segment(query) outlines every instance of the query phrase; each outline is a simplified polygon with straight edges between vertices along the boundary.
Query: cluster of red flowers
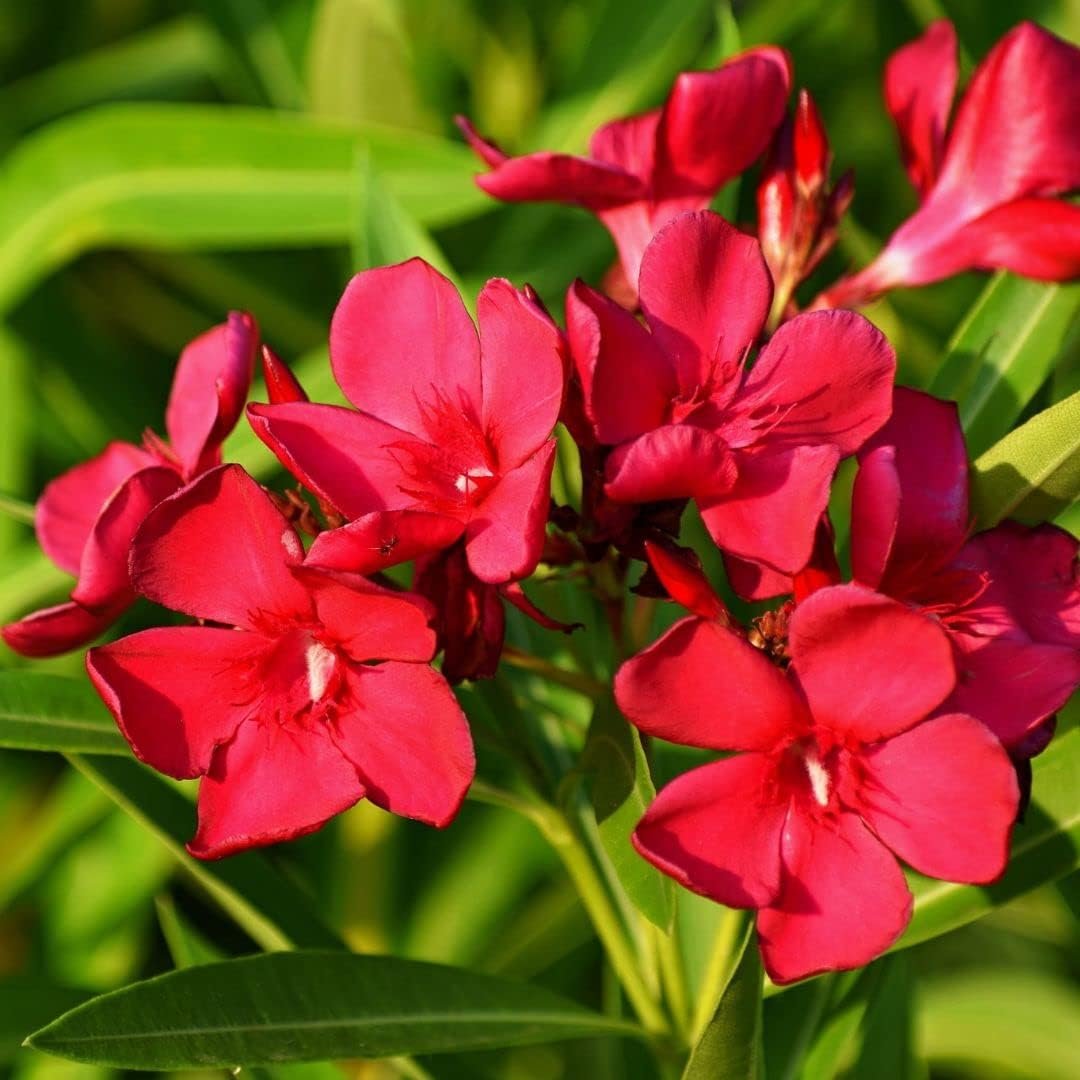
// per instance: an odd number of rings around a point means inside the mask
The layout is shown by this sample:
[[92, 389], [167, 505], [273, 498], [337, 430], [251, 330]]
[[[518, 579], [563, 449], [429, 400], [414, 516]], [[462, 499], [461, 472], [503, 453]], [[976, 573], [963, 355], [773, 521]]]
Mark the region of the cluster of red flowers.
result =
[[[286, 365], [262, 347], [268, 403], [247, 405], [247, 421], [311, 497], [273, 495], [220, 453], [248, 398], [259, 341], [254, 319], [236, 313], [182, 353], [165, 419], [169, 442], [148, 431], [142, 447], [117, 442], [51, 483], [38, 503], [37, 532], [48, 556], [79, 579], [69, 601], [3, 628], [5, 642], [30, 657], [87, 645], [141, 594], [197, 622], [143, 631], [87, 652], [88, 673], [138, 757], [173, 778], [202, 778], [192, 854], [205, 859], [306, 834], [365, 796], [390, 811], [440, 826], [454, 818], [475, 773], [469, 726], [448, 683], [494, 674], [503, 645], [504, 598], [549, 628], [568, 630], [533, 607], [519, 585], [540, 565], [647, 564], [638, 590], [678, 601], [690, 614], [617, 672], [615, 700], [644, 734], [735, 755], [687, 772], [663, 789], [633, 834], [639, 853], [688, 887], [731, 906], [755, 908], [765, 965], [778, 982], [867, 962], [898, 938], [912, 901], [897, 861], [953, 882], [990, 882], [1004, 870], [1026, 762], [1053, 736], [1053, 716], [1080, 682], [1080, 599], [1076, 540], [1056, 527], [1006, 524], [973, 534], [965, 445], [954, 405], [894, 385], [895, 354], [881, 332], [849, 306], [897, 285], [925, 283], [970, 267], [1000, 267], [1059, 280], [1080, 274], [1080, 208], [1054, 197], [1080, 186], [1080, 51], [1028, 23], [1009, 33], [978, 68], [950, 126], [956, 67], [953, 28], [940, 22], [889, 62], [885, 95], [921, 205], [870, 266], [826, 290], [800, 315], [794, 293], [829, 250], [854, 188], [849, 174], [830, 186], [828, 139], [807, 92], [787, 118], [791, 65], [778, 48], [753, 49], [712, 72], [680, 75], [663, 108], [600, 128], [585, 159], [546, 152], [513, 159], [460, 123], [489, 170], [478, 182], [499, 199], [571, 201], [594, 211], [613, 234], [620, 258], [602, 293], [578, 280], [567, 292], [564, 332], [531, 289], [491, 280], [478, 296], [476, 328], [453, 284], [420, 259], [360, 273], [349, 283], [330, 325], [330, 364], [351, 408], [311, 402]], [[679, 538], [679, 516], [692, 500], [723, 557], [732, 588], [746, 599], [792, 597], [749, 630], [737, 625]], [[717, 190], [765, 153], [756, 239], [705, 209]], [[851, 528], [852, 583], [842, 584], [826, 507], [838, 462], [858, 455]], [[555, 505], [550, 495], [558, 421], [578, 443], [584, 488], [580, 508]], [[383, 571], [413, 560], [413, 592], [398, 589]]]

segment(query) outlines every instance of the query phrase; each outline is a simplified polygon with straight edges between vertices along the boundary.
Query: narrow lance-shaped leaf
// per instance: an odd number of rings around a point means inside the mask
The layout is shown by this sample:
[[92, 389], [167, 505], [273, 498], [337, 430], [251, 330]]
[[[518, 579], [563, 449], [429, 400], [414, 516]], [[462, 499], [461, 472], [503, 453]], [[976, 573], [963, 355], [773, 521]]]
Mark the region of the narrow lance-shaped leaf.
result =
[[640, 1030], [629, 1023], [594, 1013], [543, 988], [455, 968], [389, 957], [315, 951], [268, 954], [176, 971], [93, 999], [54, 1021], [27, 1040], [34, 1048], [69, 1059], [121, 1068], [160, 1069], [243, 1066], [457, 1051], [517, 1045], [588, 1036], [635, 1036]]
[[980, 528], [987, 528], [1008, 517], [1031, 523], [1052, 519], [1080, 496], [1080, 395], [1078, 391], [1025, 423], [977, 458], [973, 464], [971, 498], [973, 510]]
[[655, 796], [655, 790], [639, 734], [620, 714], [612, 698], [608, 695], [596, 705], [582, 758], [582, 766], [589, 780], [589, 790], [602, 843], [613, 865], [620, 882], [633, 903], [652, 923], [666, 931], [670, 929], [675, 909], [674, 887], [672, 881], [639, 855], [632, 845], [631, 834]]
[[729, 980], [722, 991], [713, 1016], [693, 1050], [683, 1075], [683, 1080], [757, 1080], [762, 1075], [764, 1063], [762, 1040], [762, 996], [763, 974], [754, 926], [750, 921], [737, 953], [737, 960]]
[[937, 396], [958, 401], [969, 452], [976, 457], [1007, 432], [1049, 376], [1080, 308], [1080, 285], [1039, 282], [1000, 273], [990, 281], [951, 339], [944, 357], [927, 390]]
[[136, 105], [99, 108], [61, 121], [27, 138], [5, 161], [0, 174], [0, 308], [8, 308], [44, 274], [95, 245], [132, 245], [171, 249], [265, 247], [350, 242], [355, 227], [356, 150], [367, 149], [392, 194], [425, 225], [446, 224], [486, 209], [490, 202], [472, 181], [473, 166], [468, 150], [444, 139], [413, 133], [356, 127], [270, 112], [189, 106]]
[[0, 747], [11, 749], [129, 755], [130, 751], [105, 707], [87, 681], [44, 674], [17, 671], [0, 673]]

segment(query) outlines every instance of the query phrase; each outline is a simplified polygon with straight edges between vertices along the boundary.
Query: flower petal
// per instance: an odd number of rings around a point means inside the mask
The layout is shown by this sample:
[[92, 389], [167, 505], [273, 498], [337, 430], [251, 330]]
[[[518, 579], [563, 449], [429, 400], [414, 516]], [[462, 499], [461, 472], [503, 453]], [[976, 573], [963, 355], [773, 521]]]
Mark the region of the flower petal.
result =
[[176, 371], [166, 412], [166, 428], [186, 478], [190, 479], [200, 470], [217, 463], [220, 444], [232, 430], [242, 414], [252, 379], [259, 338], [258, 327], [250, 314], [231, 311], [226, 322], [199, 336], [183, 350]]
[[899, 937], [911, 917], [912, 899], [903, 874], [894, 857], [855, 814], [843, 813], [822, 822], [793, 811], [788, 818], [782, 842], [783, 878], [779, 902], [758, 912], [757, 924], [764, 968], [775, 983], [785, 984], [817, 973], [861, 967], [882, 953]]
[[1006, 522], [972, 537], [959, 554], [955, 565], [987, 577], [987, 585], [967, 615], [978, 619], [978, 632], [994, 636], [1003, 634], [1080, 649], [1080, 566], [1077, 561], [1079, 543], [1071, 534], [1051, 523], [1030, 527], [1011, 521]]
[[868, 750], [862, 759], [865, 778], [860, 787], [858, 809], [865, 821], [892, 851], [920, 873], [956, 882], [984, 884], [1002, 875], [1008, 860], [1010, 832], [1016, 816], [1019, 793], [1015, 770], [1000, 742], [977, 720], [961, 713], [936, 717]]
[[475, 759], [468, 722], [444, 678], [424, 664], [385, 663], [373, 666], [350, 666], [346, 675], [351, 693], [351, 707], [336, 714], [330, 729], [335, 743], [360, 772], [369, 799], [386, 810], [440, 827], [449, 824], [459, 809], [475, 773]]
[[742, 416], [755, 419], [754, 439], [760, 444], [830, 443], [838, 447], [842, 457], [855, 452], [890, 416], [896, 356], [884, 335], [862, 316], [850, 311], [819, 311], [798, 315], [781, 326], [763, 349], [731, 407]]
[[310, 593], [314, 601], [318, 621], [333, 638], [342, 645], [352, 660], [359, 662], [378, 660], [429, 661], [435, 653], [435, 635], [429, 624], [435, 613], [433, 607], [422, 597], [385, 588], [354, 574], [305, 566], [294, 567], [293, 573]]
[[724, 551], [722, 555], [726, 574], [732, 589], [742, 598], [748, 600], [762, 600], [790, 594], [793, 590], [793, 576], [772, 569], [764, 564], [740, 558]]
[[191, 616], [257, 630], [265, 617], [294, 617], [309, 614], [312, 607], [306, 591], [289, 570], [302, 561], [303, 548], [295, 532], [257, 483], [238, 465], [223, 465], [209, 472], [157, 506], [147, 517], [133, 540], [130, 577], [137, 591], [158, 603]]
[[414, 258], [400, 264], [364, 271], [352, 277], [333, 315], [330, 333], [330, 360], [336, 380], [351, 403], [368, 414], [422, 438], [426, 436], [425, 410], [436, 404], [439, 395], [445, 395], [453, 405], [479, 419], [482, 406], [480, 352], [476, 331], [454, 284], [422, 259]]
[[600, 444], [615, 445], [661, 426], [678, 391], [674, 373], [665, 354], [649, 333], [632, 314], [579, 280], [568, 291], [566, 301], [567, 329], [572, 356], [583, 388], [586, 411]]
[[135, 472], [158, 463], [154, 456], [129, 443], [116, 441], [108, 444], [99, 455], [70, 469], [49, 483], [37, 503], [35, 514], [35, 527], [38, 540], [46, 554], [59, 568], [73, 575], [78, 575], [84, 546], [101, 511], [113, 492]]
[[726, 182], [743, 172], [765, 151], [784, 116], [791, 81], [790, 62], [784, 50], [770, 46], [753, 49], [731, 58], [714, 71], [680, 73], [663, 108], [657, 135], [656, 165], [653, 181], [653, 198], [658, 201], [699, 191], [712, 197]]
[[640, 179], [617, 167], [577, 156], [548, 152], [539, 152], [509, 159], [475, 178], [477, 185], [490, 195], [505, 201], [552, 201], [579, 205], [594, 211], [604, 211], [645, 197], [646, 187]]
[[[861, 458], [860, 475], [867, 466], [867, 478], [857, 479], [852, 508], [853, 558], [856, 529], [861, 533], [865, 524], [878, 553], [871, 558], [870, 550], [860, 553], [860, 561], [880, 562], [890, 517], [896, 513], [895, 531], [885, 552], [884, 573], [874, 582], [868, 565], [857, 578], [875, 586], [883, 580], [882, 591], [890, 592], [889, 581], [898, 583], [936, 571], [954, 556], [964, 540], [970, 524], [967, 451], [955, 403], [940, 400], [918, 391], [900, 387], [895, 390], [891, 419], [867, 444], [868, 448], [893, 446], [895, 478], [890, 477], [883, 459], [868, 464], [868, 458]], [[860, 548], [868, 543], [860, 534], [857, 543]], [[897, 492], [893, 485], [898, 485], [899, 502], [893, 507]]]
[[399, 509], [411, 505], [415, 500], [401, 491], [401, 484], [406, 483], [399, 456], [390, 449], [411, 440], [412, 436], [375, 418], [348, 408], [322, 404], [291, 403], [279, 405], [250, 405], [248, 416], [253, 429], [284, 465], [303, 485], [350, 518], [385, 509]]
[[851, 560], [853, 580], [870, 588], [879, 586], [888, 568], [900, 518], [902, 492], [896, 460], [898, 450], [892, 445], [877, 445], [861, 454], [852, 492], [851, 511]]
[[535, 568], [542, 552], [550, 502], [550, 487], [556, 444], [552, 438], [519, 467], [503, 475], [479, 505], [466, 530], [466, 551], [470, 569], [482, 581], [496, 583], [528, 576]]
[[717, 546], [737, 556], [766, 564], [770, 568], [792, 575], [804, 568], [811, 557], [817, 524], [828, 503], [831, 482], [840, 455], [835, 445], [823, 444], [770, 453], [736, 454], [738, 478], [729, 492], [716, 498], [698, 499], [703, 521]]
[[143, 469], [132, 475], [111, 495], [94, 524], [83, 551], [77, 586], [71, 595], [72, 600], [91, 610], [101, 611], [134, 601], [128, 565], [134, 535], [151, 510], [180, 487], [182, 483], [180, 476], [171, 468], [157, 466]]
[[482, 412], [483, 431], [496, 451], [501, 469], [507, 471], [522, 463], [551, 436], [563, 399], [565, 378], [560, 331], [547, 313], [534, 301], [503, 279], [492, 279], [482, 289], [477, 306], [480, 331], [483, 405]]
[[258, 634], [203, 627], [161, 627], [143, 631], [87, 652], [86, 665], [91, 680], [138, 758], [159, 771], [181, 780], [195, 777], [208, 771], [215, 747], [231, 738], [243, 720], [252, 714], [259, 691], [258, 666], [269, 644]]
[[602, 126], [592, 135], [589, 145], [589, 154], [592, 159], [620, 169], [647, 184], [651, 182], [654, 165], [657, 129], [661, 115], [661, 109], [654, 109], [642, 114], [612, 121]]
[[789, 652], [816, 724], [867, 743], [890, 738], [925, 718], [952, 690], [957, 678], [948, 637], [935, 620], [891, 599], [855, 585], [837, 585], [817, 591], [797, 606], [789, 627]]
[[100, 636], [128, 605], [128, 601], [113, 610], [92, 612], [73, 602], [70, 601], [34, 612], [17, 621], [0, 627], [0, 636], [10, 649], [23, 656], [35, 658], [59, 655], [85, 645]]
[[306, 713], [283, 722], [269, 717], [251, 719], [241, 724], [233, 739], [214, 753], [209, 773], [201, 780], [198, 802], [198, 829], [187, 850], [198, 859], [215, 859], [250, 848], [295, 839], [317, 829], [364, 796], [364, 789], [356, 770], [335, 745], [324, 722]]
[[958, 108], [936, 188], [963, 193], [965, 203], [977, 213], [1020, 197], [1048, 195], [1069, 191], [1080, 185], [1080, 144], [1075, 137], [1080, 121], [1080, 50], [1031, 22], [1022, 22], [1003, 37], [978, 66]]
[[727, 609], [707, 578], [696, 555], [689, 549], [677, 548], [671, 551], [664, 545], [655, 541], [645, 540], [646, 555], [655, 574], [673, 601], [681, 605], [691, 613], [707, 619], [727, 617]]
[[987, 637], [958, 630], [950, 636], [956, 651], [958, 678], [956, 689], [944, 704], [948, 710], [971, 714], [983, 723], [1011, 750], [1019, 747], [1030, 733], [1065, 704], [1080, 683], [1080, 649], [1060, 645], [1032, 643], [1008, 637]]
[[743, 358], [762, 330], [772, 298], [771, 279], [758, 243], [712, 212], [683, 213], [658, 232], [647, 249], [641, 263], [640, 288], [641, 306], [657, 343], [666, 352], [676, 372], [681, 391], [690, 394], [718, 379], [723, 386], [732, 386]]
[[655, 643], [623, 664], [615, 678], [614, 693], [620, 710], [643, 732], [679, 744], [722, 750], [771, 750], [782, 740], [807, 728], [808, 720], [805, 708], [783, 673], [738, 634], [713, 620], [688, 617], [675, 624]]
[[658, 794], [631, 836], [638, 853], [685, 887], [731, 907], [761, 907], [776, 901], [781, 881], [780, 838], [789, 807], [776, 785], [775, 764], [766, 754], [748, 753], [696, 768], [676, 778]]
[[886, 106], [898, 130], [904, 164], [912, 183], [924, 198], [936, 180], [944, 151], [949, 116], [958, 78], [957, 39], [952, 23], [942, 18], [932, 23], [921, 37], [896, 51], [885, 64], [884, 89]]
[[460, 538], [465, 524], [454, 518], [424, 511], [394, 510], [373, 512], [362, 516], [342, 527], [324, 531], [316, 537], [304, 560], [306, 565], [327, 569], [348, 571], [365, 576], [372, 575], [388, 568], [446, 548]]
[[737, 481], [735, 458], [723, 438], [710, 431], [692, 424], [667, 424], [617, 447], [608, 457], [605, 466], [605, 494], [616, 502], [643, 503], [695, 497], [701, 498], [720, 497], [732, 490]]

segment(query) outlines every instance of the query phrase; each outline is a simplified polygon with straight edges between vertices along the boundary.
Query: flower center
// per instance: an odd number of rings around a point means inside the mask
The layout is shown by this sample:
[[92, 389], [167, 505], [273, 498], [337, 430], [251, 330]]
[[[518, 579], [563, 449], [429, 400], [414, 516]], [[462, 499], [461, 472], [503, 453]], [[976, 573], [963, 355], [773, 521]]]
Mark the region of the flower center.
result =
[[312, 640], [307, 646], [304, 656], [307, 678], [308, 694], [312, 703], [317, 703], [325, 693], [335, 669], [337, 658], [333, 652], [317, 640]]

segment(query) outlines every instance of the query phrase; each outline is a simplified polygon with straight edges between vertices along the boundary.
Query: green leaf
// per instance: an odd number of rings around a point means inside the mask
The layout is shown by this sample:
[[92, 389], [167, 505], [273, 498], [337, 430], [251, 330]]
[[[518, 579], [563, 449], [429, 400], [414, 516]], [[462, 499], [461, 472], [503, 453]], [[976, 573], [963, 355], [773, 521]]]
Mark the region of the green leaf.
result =
[[1080, 866], [1080, 803], [1075, 795], [1080, 787], [1080, 728], [1074, 728], [1057, 736], [1045, 752], [1033, 760], [1032, 802], [1023, 821], [1014, 828], [1011, 855], [1007, 871], [998, 883], [986, 886], [963, 885], [930, 879], [909, 871], [909, 881], [916, 900], [912, 921], [895, 948], [904, 948], [938, 936], [978, 918], [990, 910], [1044, 884], [1057, 880]]
[[113, 719], [87, 681], [50, 675], [18, 671], [0, 673], [0, 747], [13, 749], [126, 755], [130, 752]]
[[1050, 375], [1071, 326], [1080, 310], [1080, 284], [1060, 284], [1032, 281], [1001, 272], [990, 281], [950, 341], [944, 359], [927, 389], [936, 396], [957, 400], [970, 454], [976, 456], [988, 448], [1010, 428]]
[[879, 979], [871, 995], [863, 1022], [861, 1047], [850, 1080], [879, 1080], [882, 1076], [893, 1080], [918, 1080], [924, 1074], [914, 1052], [914, 1000], [915, 984], [908, 957], [904, 955], [892, 955], [879, 960]]
[[924, 979], [919, 987], [918, 1018], [920, 1053], [943, 1075], [1010, 1077], [1016, 1080], [1074, 1080], [1080, 1073], [1080, 997], [1074, 984], [1050, 973], [1015, 970], [980, 970]]
[[36, 1049], [71, 1059], [121, 1068], [172, 1069], [367, 1058], [521, 1045], [587, 1036], [638, 1035], [636, 1026], [592, 1012], [545, 989], [459, 969], [390, 957], [314, 951], [263, 955], [177, 971], [98, 997], [60, 1017], [27, 1040]]
[[752, 921], [744, 937], [730, 978], [722, 991], [713, 1016], [693, 1050], [683, 1075], [683, 1080], [758, 1080], [764, 1069], [764, 1056], [762, 1042], [762, 986], [763, 976], [756, 936]]
[[633, 903], [653, 924], [666, 931], [670, 931], [675, 909], [675, 895], [673, 882], [639, 855], [631, 844], [631, 834], [655, 796], [655, 789], [638, 732], [621, 716], [612, 698], [608, 695], [597, 704], [589, 730], [582, 759], [601, 840], [620, 882]]
[[466, 147], [424, 134], [355, 126], [267, 111], [190, 106], [136, 105], [96, 108], [57, 123], [27, 138], [7, 159], [0, 174], [0, 308], [8, 308], [49, 270], [96, 246], [128, 245], [169, 249], [267, 247], [350, 242], [356, 229], [356, 153], [366, 148], [391, 194], [424, 225], [442, 225], [488, 209], [489, 200], [473, 183], [474, 164]]
[[12, 1060], [28, 1034], [61, 1012], [75, 1007], [90, 996], [90, 992], [58, 985], [42, 977], [25, 975], [8, 975], [0, 977], [0, 1065], [8, 1063]]
[[222, 960], [226, 954], [206, 939], [182, 917], [172, 896], [168, 894], [163, 894], [155, 898], [155, 906], [159, 925], [175, 967], [181, 969]]
[[1026, 422], [977, 458], [972, 467], [971, 505], [980, 527], [987, 528], [1008, 517], [1031, 523], [1052, 519], [1080, 496], [1080, 395], [1079, 391]]
[[72, 755], [71, 763], [103, 789], [120, 807], [151, 831], [180, 861], [182, 866], [261, 947], [271, 949], [341, 947], [338, 938], [324, 925], [308, 896], [290, 879], [282, 875], [262, 853], [250, 851], [222, 860], [207, 863], [190, 858], [183, 845], [194, 832], [194, 807], [184, 795], [168, 781], [133, 760], [119, 758]]
[[427, 232], [390, 194], [378, 176], [369, 153], [362, 151], [358, 154], [356, 183], [357, 197], [356, 231], [353, 241], [354, 268], [358, 270], [400, 262], [416, 256], [421, 257], [451, 278], [453, 273], [443, 254]]

